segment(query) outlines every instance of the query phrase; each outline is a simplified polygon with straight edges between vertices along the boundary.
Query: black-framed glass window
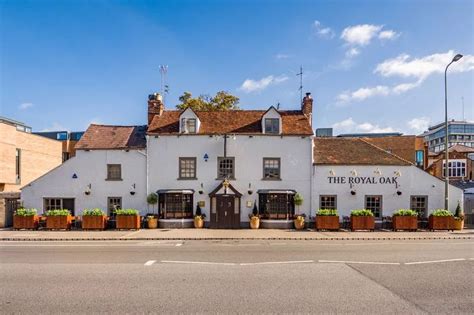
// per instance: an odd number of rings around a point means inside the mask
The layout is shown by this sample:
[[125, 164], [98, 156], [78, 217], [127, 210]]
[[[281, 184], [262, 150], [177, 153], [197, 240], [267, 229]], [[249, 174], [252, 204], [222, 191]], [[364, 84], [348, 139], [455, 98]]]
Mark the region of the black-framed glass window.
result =
[[21, 181], [21, 149], [16, 149], [15, 166], [16, 179], [16, 183], [19, 184]]
[[217, 175], [218, 179], [226, 179], [224, 178], [234, 179], [235, 177], [235, 158], [233, 157], [218, 157], [218, 173]]
[[410, 209], [411, 209], [418, 212], [418, 217], [427, 217], [428, 209], [428, 197], [426, 196], [411, 196], [410, 199]]
[[320, 199], [319, 206], [320, 209], [329, 209], [333, 210], [337, 209], [337, 196], [333, 195], [320, 195]]
[[379, 218], [381, 218], [382, 214], [382, 196], [365, 196], [365, 209], [371, 210], [374, 215], [374, 217]]
[[159, 193], [159, 213], [163, 219], [184, 218], [193, 218], [193, 194], [175, 193]]
[[110, 216], [114, 216], [117, 214], [115, 213], [117, 209], [122, 209], [122, 198], [120, 197], [108, 197], [107, 200], [108, 215]]
[[122, 179], [121, 174], [121, 164], [107, 164], [107, 180], [120, 180]]
[[196, 158], [194, 157], [180, 157], [179, 160], [179, 179], [195, 179], [196, 177]]
[[53, 210], [65, 209], [70, 211], [71, 215], [75, 216], [75, 203], [73, 198], [61, 198], [53, 197], [51, 198], [44, 198], [44, 211]]
[[271, 180], [272, 179], [280, 179], [281, 173], [281, 167], [280, 158], [263, 158], [263, 179]]
[[295, 213], [294, 196], [293, 194], [281, 193], [259, 193], [259, 211], [262, 216], [267, 219], [278, 219], [287, 220], [293, 218]]
[[279, 134], [280, 132], [280, 120], [277, 118], [265, 118], [265, 133], [274, 134]]

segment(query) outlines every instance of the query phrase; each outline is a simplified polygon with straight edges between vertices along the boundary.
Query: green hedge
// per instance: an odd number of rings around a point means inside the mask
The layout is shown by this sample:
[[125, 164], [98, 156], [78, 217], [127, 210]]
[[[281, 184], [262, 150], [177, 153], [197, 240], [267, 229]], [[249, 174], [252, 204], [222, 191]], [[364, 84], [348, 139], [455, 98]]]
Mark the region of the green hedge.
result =
[[135, 209], [118, 209], [115, 211], [116, 215], [126, 215], [137, 216], [139, 215], [139, 211]]
[[399, 209], [393, 213], [393, 216], [418, 216], [418, 213], [416, 211], [409, 209]]
[[318, 216], [338, 216], [338, 212], [337, 209], [319, 209], [316, 214]]
[[357, 210], [352, 210], [351, 212], [351, 216], [374, 216], [371, 210], [365, 209], [359, 209]]
[[83, 213], [83, 216], [104, 216], [105, 214], [103, 210], [99, 208], [96, 208], [92, 209], [84, 209]]
[[434, 211], [433, 212], [431, 215], [437, 217], [442, 217], [453, 216], [453, 213], [448, 210], [442, 209], [438, 209]]
[[66, 209], [59, 209], [57, 210], [49, 210], [45, 212], [45, 215], [48, 216], [66, 216], [71, 215], [70, 211]]
[[32, 216], [37, 215], [37, 211], [36, 209], [32, 209], [20, 208], [22, 209], [17, 209], [14, 214], [17, 216], [23, 216], [21, 217]]

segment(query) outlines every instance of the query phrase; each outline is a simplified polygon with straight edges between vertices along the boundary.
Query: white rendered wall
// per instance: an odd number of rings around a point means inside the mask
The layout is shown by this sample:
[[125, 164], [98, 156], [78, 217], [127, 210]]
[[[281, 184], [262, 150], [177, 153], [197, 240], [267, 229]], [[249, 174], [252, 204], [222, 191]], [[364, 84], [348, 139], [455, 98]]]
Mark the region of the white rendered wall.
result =
[[[136, 208], [143, 214], [147, 214], [146, 189], [146, 160], [145, 151], [132, 150], [128, 152], [120, 150], [96, 150], [86, 151], [78, 150], [75, 156], [64, 163], [23, 188], [21, 194], [21, 198], [26, 208], [36, 208], [40, 214], [43, 210], [43, 198], [75, 198], [75, 213], [79, 215], [86, 208], [100, 208], [107, 212], [107, 197], [122, 197], [122, 208]], [[122, 181], [107, 181], [107, 164], [121, 164]], [[89, 196], [84, 193], [89, 184], [91, 184], [91, 192]], [[130, 194], [135, 183], [135, 196]], [[78, 178], [72, 178], [75, 173]]]

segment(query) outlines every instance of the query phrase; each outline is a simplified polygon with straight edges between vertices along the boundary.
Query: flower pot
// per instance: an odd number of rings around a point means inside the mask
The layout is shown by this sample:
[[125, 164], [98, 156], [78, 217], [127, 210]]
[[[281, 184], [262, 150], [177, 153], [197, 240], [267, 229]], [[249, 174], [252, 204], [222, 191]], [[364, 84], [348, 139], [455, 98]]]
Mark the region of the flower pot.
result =
[[405, 230], [416, 231], [418, 227], [418, 220], [416, 216], [393, 216], [392, 219], [392, 223], [393, 231], [401, 230]]
[[14, 215], [13, 218], [13, 228], [16, 229], [37, 229], [38, 227], [39, 218], [37, 215], [29, 216], [20, 216]]
[[453, 226], [454, 230], [463, 230], [464, 224], [464, 220], [459, 220], [455, 219], [453, 223]]
[[258, 217], [254, 216], [250, 218], [250, 228], [253, 229], [259, 229], [260, 223], [260, 218]]
[[317, 214], [316, 218], [315, 225], [316, 230], [339, 230], [339, 216], [318, 216]]
[[106, 227], [106, 216], [102, 216], [84, 215], [86, 216], [82, 216], [82, 229], [85, 230], [104, 230]]
[[150, 217], [147, 219], [148, 229], [156, 229], [158, 226], [158, 219], [154, 217]]
[[46, 228], [49, 229], [64, 229], [69, 230], [71, 227], [72, 220], [72, 216], [70, 215], [66, 215], [68, 216], [47, 216], [46, 223]]
[[198, 229], [203, 228], [204, 224], [204, 221], [202, 217], [196, 216], [194, 219], [194, 227]]
[[140, 229], [140, 216], [138, 215], [117, 215], [116, 218], [116, 229], [136, 229], [136, 230]]
[[305, 225], [305, 218], [301, 216], [297, 216], [296, 220], [295, 218], [294, 221], [294, 226], [296, 230], [300, 230], [304, 229]]
[[350, 227], [352, 231], [359, 230], [369, 230], [374, 231], [375, 227], [375, 220], [373, 216], [351, 216], [350, 225]]
[[454, 218], [451, 216], [432, 216], [432, 214], [429, 218], [429, 229], [434, 231], [435, 230], [453, 230], [454, 226]]

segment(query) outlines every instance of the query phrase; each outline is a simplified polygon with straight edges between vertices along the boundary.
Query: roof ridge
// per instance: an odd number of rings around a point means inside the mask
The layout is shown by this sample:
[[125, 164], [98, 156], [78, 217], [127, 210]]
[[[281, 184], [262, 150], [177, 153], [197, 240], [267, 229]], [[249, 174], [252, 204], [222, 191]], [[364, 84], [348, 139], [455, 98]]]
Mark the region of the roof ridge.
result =
[[110, 127], [122, 127], [126, 128], [135, 127], [139, 127], [148, 126], [146, 125], [114, 125], [100, 124], [96, 124], [92, 123], [88, 126], [90, 127], [91, 126]]
[[375, 148], [376, 149], [381, 151], [388, 155], [390, 155], [402, 161], [411, 165], [415, 165], [413, 163], [393, 153], [389, 152], [378, 146], [374, 144], [373, 144], [366, 140], [362, 138], [357, 138], [361, 141]]

